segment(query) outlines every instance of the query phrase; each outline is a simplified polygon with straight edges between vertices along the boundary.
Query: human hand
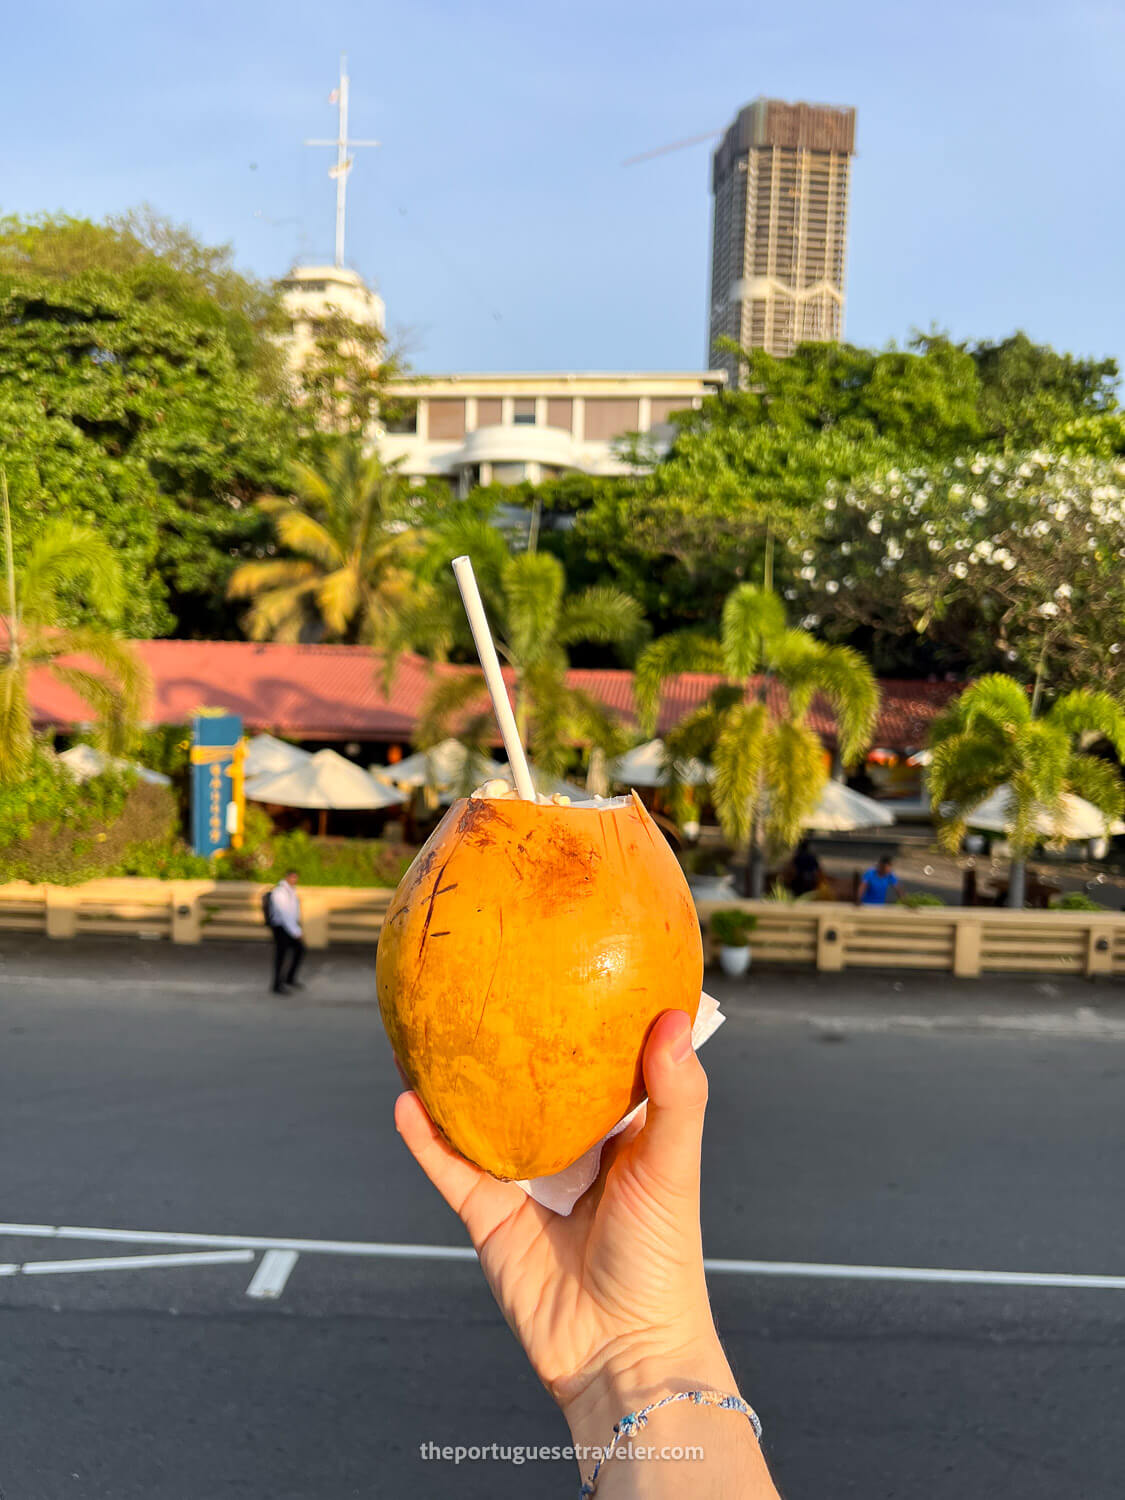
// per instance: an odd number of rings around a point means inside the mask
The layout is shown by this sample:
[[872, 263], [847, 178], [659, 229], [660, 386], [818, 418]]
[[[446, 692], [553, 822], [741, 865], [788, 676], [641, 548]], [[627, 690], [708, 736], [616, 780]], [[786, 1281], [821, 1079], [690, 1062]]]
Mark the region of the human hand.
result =
[[496, 1300], [543, 1383], [562, 1408], [578, 1443], [602, 1443], [618, 1417], [664, 1393], [708, 1387], [733, 1393], [736, 1387], [713, 1326], [703, 1270], [699, 1209], [700, 1150], [707, 1091], [706, 1075], [692, 1048], [690, 1019], [684, 1012], [669, 1011], [653, 1025], [642, 1056], [648, 1107], [604, 1149], [599, 1178], [566, 1218], [531, 1200], [515, 1183], [498, 1181], [457, 1154], [437, 1131], [416, 1094], [406, 1092], [396, 1101], [395, 1126], [427, 1175], [466, 1226]]

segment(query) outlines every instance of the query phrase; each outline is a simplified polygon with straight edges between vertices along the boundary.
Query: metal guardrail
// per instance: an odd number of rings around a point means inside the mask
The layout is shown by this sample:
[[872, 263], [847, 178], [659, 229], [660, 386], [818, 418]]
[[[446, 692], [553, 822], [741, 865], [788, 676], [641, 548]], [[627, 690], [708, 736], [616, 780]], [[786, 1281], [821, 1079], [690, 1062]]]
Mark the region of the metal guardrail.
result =
[[[827, 972], [868, 968], [915, 969], [971, 977], [992, 972], [1079, 975], [1125, 975], [1125, 913], [1059, 911], [1011, 911], [994, 907], [949, 908], [861, 907], [840, 903], [727, 900], [698, 901], [708, 957], [712, 954], [706, 919], [718, 908], [739, 907], [758, 919], [750, 940], [755, 964], [794, 966]], [[248, 882], [177, 881], [106, 879], [68, 887], [16, 883], [0, 886], [0, 932], [37, 932], [61, 939], [98, 934], [156, 937], [184, 944], [224, 940], [267, 940], [261, 909], [262, 885]], [[376, 943], [392, 892], [386, 889], [303, 887], [301, 893], [306, 940], [310, 947]]]

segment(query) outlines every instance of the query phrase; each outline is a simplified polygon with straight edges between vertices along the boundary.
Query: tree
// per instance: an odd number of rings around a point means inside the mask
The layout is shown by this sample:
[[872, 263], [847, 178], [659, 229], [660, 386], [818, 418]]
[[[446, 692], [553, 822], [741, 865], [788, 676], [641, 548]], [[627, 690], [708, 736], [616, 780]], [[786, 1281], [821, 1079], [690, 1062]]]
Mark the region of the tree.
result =
[[100, 530], [115, 549], [127, 576], [125, 628], [136, 635], [230, 627], [218, 610], [236, 555], [262, 535], [263, 520], [250, 503], [255, 494], [275, 487], [294, 442], [291, 417], [280, 402], [271, 401], [254, 372], [241, 368], [218, 317], [197, 316], [161, 297], [146, 297], [139, 288], [150, 266], [116, 276], [90, 271], [69, 279], [0, 274], [0, 449], [21, 499], [14, 516], [17, 537], [30, 535], [46, 510]]
[[0, 469], [5, 569], [4, 590], [5, 635], [0, 651], [0, 780], [18, 780], [29, 771], [35, 751], [28, 685], [33, 672], [47, 670], [88, 704], [98, 724], [98, 742], [109, 754], [121, 754], [135, 729], [147, 691], [147, 675], [131, 648], [99, 624], [66, 625], [73, 596], [83, 594], [91, 611], [108, 624], [120, 616], [125, 587], [123, 573], [111, 548], [94, 530], [63, 520], [47, 521], [17, 563], [13, 541], [7, 475]]
[[878, 689], [868, 664], [849, 647], [826, 645], [803, 630], [787, 628], [783, 604], [774, 593], [743, 583], [724, 602], [719, 639], [684, 633], [664, 636], [645, 648], [637, 662], [635, 689], [642, 722], [650, 733], [655, 727], [662, 694], [669, 677], [684, 671], [720, 672], [724, 678], [701, 707], [681, 721], [665, 738], [670, 765], [695, 757], [711, 761], [714, 769], [712, 796], [723, 832], [735, 847], [749, 846], [748, 893], [760, 897], [764, 884], [763, 843], [774, 852], [793, 846], [828, 777], [823, 748], [808, 719], [815, 695], [824, 696], [836, 714], [838, 749], [843, 765], [853, 765], [869, 742], [878, 709]]
[[1092, 744], [1106, 739], [1119, 759], [1125, 757], [1125, 712], [1115, 698], [1103, 691], [1080, 689], [1065, 693], [1042, 717], [1036, 717], [1026, 689], [1008, 675], [991, 674], [970, 685], [932, 727], [929, 787], [943, 842], [954, 851], [960, 847], [972, 809], [1002, 786], [1010, 788], [1011, 825], [1007, 833], [1011, 851], [1008, 905], [1022, 908], [1026, 887], [1026, 859], [1041, 838], [1037, 823], [1042, 814], [1053, 820], [1059, 817], [1062, 794], [1073, 793], [1096, 805], [1108, 824], [1125, 810], [1125, 783], [1117, 766], [1089, 752]]
[[364, 438], [378, 421], [392, 419], [408, 404], [403, 398], [389, 395], [388, 385], [402, 382], [406, 374], [400, 354], [390, 346], [383, 330], [378, 324], [357, 321], [334, 311], [318, 321], [311, 346], [295, 373], [295, 407], [305, 439], [315, 456], [336, 437]]
[[819, 509], [819, 539], [803, 548], [795, 584], [814, 617], [838, 633], [867, 630], [881, 653], [911, 632], [946, 666], [959, 671], [988, 671], [1018, 662], [1026, 675], [1057, 686], [1095, 682], [1114, 688], [1125, 685], [1125, 572], [1125, 462], [1036, 452], [1024, 455], [978, 455], [943, 466], [903, 472], [894, 468], [851, 484], [832, 486]]
[[[422, 569], [415, 603], [399, 623], [399, 645], [425, 650], [438, 661], [459, 654], [470, 659], [474, 650], [462, 604], [447, 567], [453, 555], [471, 555], [500, 658], [514, 669], [516, 724], [536, 766], [551, 775], [562, 775], [579, 744], [613, 755], [625, 747], [621, 726], [595, 697], [568, 684], [569, 651], [580, 642], [628, 648], [643, 635], [643, 617], [637, 602], [619, 590], [601, 585], [568, 596], [564, 569], [556, 557], [538, 551], [510, 555], [502, 536], [484, 520], [453, 513], [436, 538]], [[482, 699], [482, 677], [476, 672], [438, 675], [423, 710], [417, 739], [424, 748], [456, 732], [477, 743], [487, 709]]]
[[1006, 451], [1018, 451], [1053, 443], [1059, 430], [1072, 422], [1113, 412], [1116, 408], [1117, 361], [1085, 359], [1059, 353], [1047, 346], [1035, 344], [1021, 331], [998, 343], [983, 342], [965, 347], [971, 355], [981, 383], [979, 407], [983, 431], [990, 443]]
[[229, 581], [229, 597], [252, 600], [245, 625], [253, 638], [292, 641], [319, 639], [383, 645], [397, 632], [397, 619], [412, 597], [411, 561], [419, 552], [423, 536], [411, 523], [408, 486], [399, 474], [374, 455], [365, 454], [359, 439], [340, 439], [329, 449], [320, 467], [298, 462], [292, 467], [292, 496], [262, 496], [257, 507], [271, 520], [278, 542], [290, 555], [241, 563]]

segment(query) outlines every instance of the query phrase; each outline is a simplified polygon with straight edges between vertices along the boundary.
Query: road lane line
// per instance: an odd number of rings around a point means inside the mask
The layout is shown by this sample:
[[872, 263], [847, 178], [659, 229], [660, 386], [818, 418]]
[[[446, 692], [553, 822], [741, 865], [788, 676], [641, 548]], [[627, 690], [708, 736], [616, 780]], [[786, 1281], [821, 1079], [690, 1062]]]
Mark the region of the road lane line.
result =
[[[37, 1237], [108, 1242], [189, 1245], [217, 1247], [240, 1247], [247, 1251], [282, 1251], [368, 1258], [475, 1262], [476, 1256], [471, 1247], [400, 1243], [221, 1235], [0, 1223], [0, 1237]], [[707, 1258], [704, 1267], [713, 1274], [894, 1282], [1114, 1290], [1125, 1291], [1125, 1275], [1107, 1275], [892, 1266]], [[174, 1257], [152, 1257], [161, 1262]]]
[[299, 1257], [296, 1251], [289, 1249], [270, 1249], [265, 1252], [246, 1291], [247, 1297], [263, 1299], [275, 1299], [280, 1297]]
[[64, 1260], [52, 1260], [0, 1266], [0, 1275], [39, 1275], [94, 1272], [223, 1264], [248, 1262], [254, 1259], [254, 1252], [248, 1249], [184, 1253], [166, 1253], [144, 1256], [117, 1256]]

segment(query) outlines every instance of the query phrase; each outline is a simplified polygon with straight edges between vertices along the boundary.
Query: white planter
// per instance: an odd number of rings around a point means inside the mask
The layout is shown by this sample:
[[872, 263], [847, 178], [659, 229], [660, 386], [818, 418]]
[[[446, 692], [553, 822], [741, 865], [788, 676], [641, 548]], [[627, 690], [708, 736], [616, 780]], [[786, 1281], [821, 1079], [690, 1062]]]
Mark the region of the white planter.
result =
[[751, 950], [749, 946], [739, 947], [731, 947], [720, 945], [718, 951], [720, 965], [724, 973], [730, 977], [739, 977], [745, 974], [750, 966], [751, 958]]
[[688, 877], [689, 890], [696, 901], [728, 900], [734, 898], [735, 892], [733, 883], [727, 875], [693, 875]]

